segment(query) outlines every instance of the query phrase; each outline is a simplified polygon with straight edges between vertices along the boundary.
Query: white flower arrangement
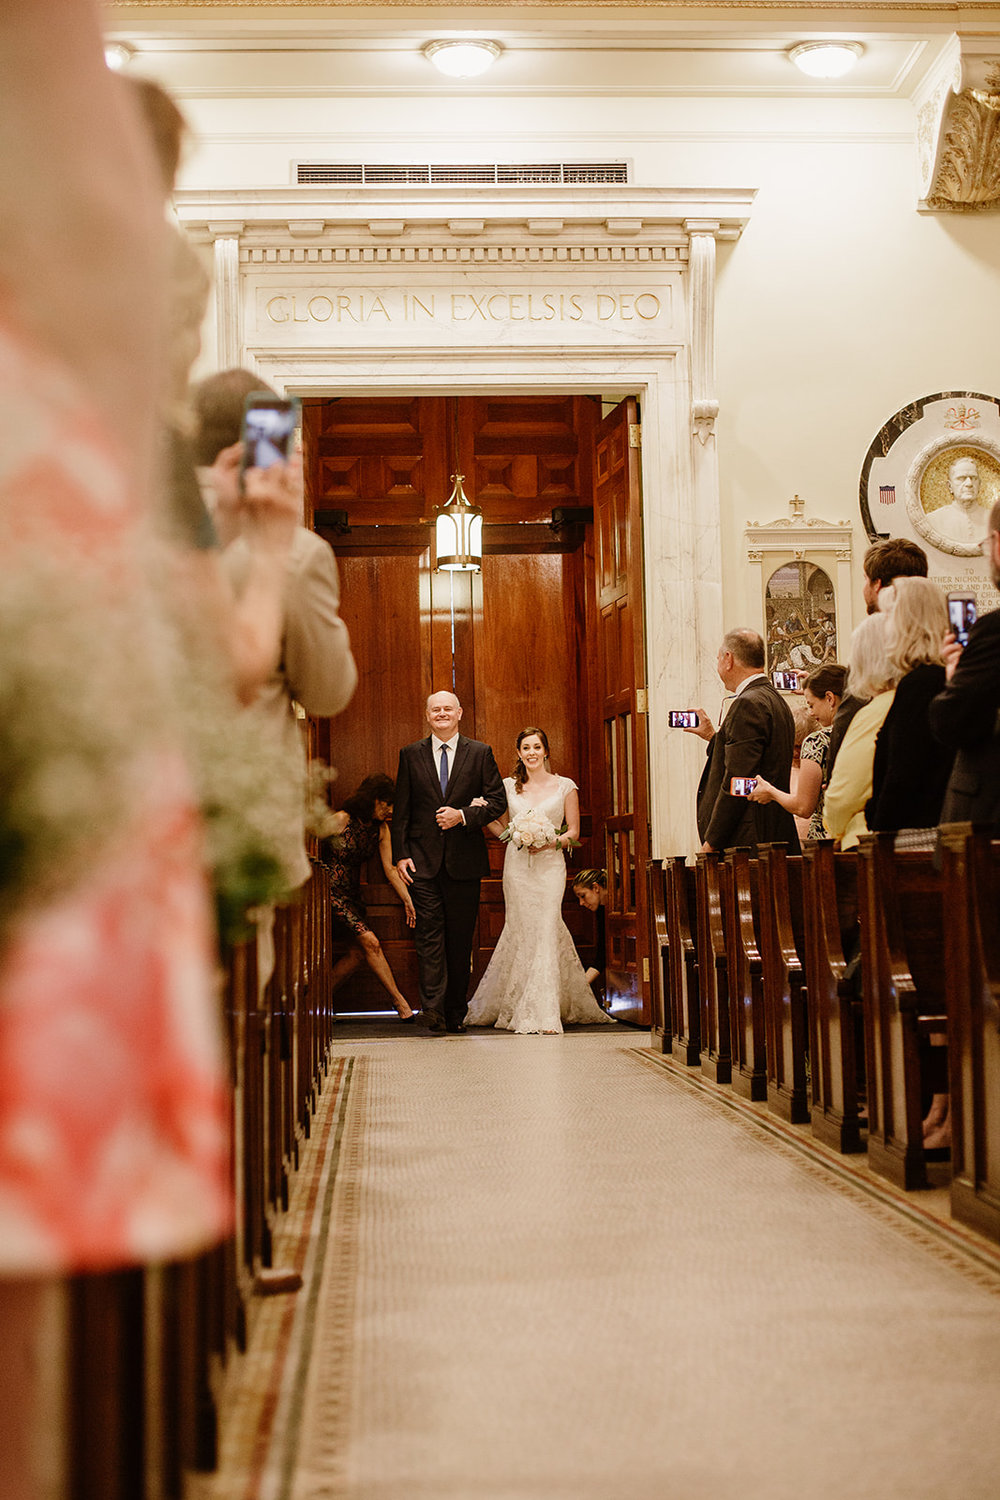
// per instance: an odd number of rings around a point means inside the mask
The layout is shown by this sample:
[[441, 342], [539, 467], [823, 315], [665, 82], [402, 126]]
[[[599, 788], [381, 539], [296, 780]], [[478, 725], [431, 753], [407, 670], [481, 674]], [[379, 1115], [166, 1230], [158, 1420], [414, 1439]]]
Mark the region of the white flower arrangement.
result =
[[104, 581], [83, 565], [71, 566], [32, 547], [5, 553], [0, 598], [0, 947], [17, 918], [70, 890], [130, 826], [142, 804], [142, 769], [150, 769], [145, 753], [163, 734], [163, 703], [149, 670], [149, 634], [127, 588], [112, 599]]
[[565, 832], [565, 824], [561, 830], [557, 830], [549, 818], [545, 814], [529, 809], [514, 817], [500, 835], [501, 841], [511, 843], [515, 848], [533, 850], [556, 846], [560, 832]]

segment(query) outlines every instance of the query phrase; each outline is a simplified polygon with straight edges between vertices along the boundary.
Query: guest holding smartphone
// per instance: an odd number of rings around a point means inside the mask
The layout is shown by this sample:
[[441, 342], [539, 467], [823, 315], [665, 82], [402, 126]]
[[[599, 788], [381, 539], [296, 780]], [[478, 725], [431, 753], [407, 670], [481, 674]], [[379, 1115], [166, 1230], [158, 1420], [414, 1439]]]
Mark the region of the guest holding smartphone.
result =
[[731, 792], [733, 778], [766, 777], [773, 786], [788, 791], [795, 732], [792, 714], [764, 670], [766, 650], [759, 632], [741, 627], [726, 634], [717, 655], [717, 671], [726, 690], [723, 719], [718, 732], [703, 709], [699, 709], [699, 725], [682, 731], [708, 741], [708, 755], [698, 790], [697, 817], [703, 852], [737, 846], [755, 848], [759, 842], [784, 841], [796, 852], [800, 844], [792, 815], [776, 801], [764, 806]]
[[805, 840], [815, 840], [826, 836], [822, 815], [823, 800], [826, 782], [830, 729], [844, 693], [847, 672], [845, 667], [831, 663], [810, 674], [804, 684], [803, 699], [818, 727], [805, 736], [801, 746], [797, 776], [794, 788], [786, 792], [774, 786], [763, 777], [758, 777], [756, 787], [751, 796], [752, 801], [763, 804], [773, 801], [786, 808], [796, 819], [808, 820]]

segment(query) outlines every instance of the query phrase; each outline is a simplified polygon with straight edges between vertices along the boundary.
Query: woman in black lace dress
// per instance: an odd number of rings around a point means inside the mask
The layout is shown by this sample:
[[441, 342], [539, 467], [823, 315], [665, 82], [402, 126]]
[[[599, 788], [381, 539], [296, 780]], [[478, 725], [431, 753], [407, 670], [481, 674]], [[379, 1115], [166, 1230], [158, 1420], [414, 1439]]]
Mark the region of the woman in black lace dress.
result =
[[385, 876], [403, 902], [408, 927], [415, 925], [413, 902], [392, 861], [389, 827], [393, 809], [394, 783], [390, 777], [380, 773], [367, 777], [340, 810], [333, 813], [331, 834], [322, 842], [321, 856], [331, 873], [331, 905], [334, 937], [349, 940], [353, 946], [334, 967], [330, 980], [335, 989], [365, 960], [390, 996], [402, 1021], [413, 1021], [414, 1013], [398, 987], [376, 935], [368, 927], [360, 890], [362, 869], [378, 848]]

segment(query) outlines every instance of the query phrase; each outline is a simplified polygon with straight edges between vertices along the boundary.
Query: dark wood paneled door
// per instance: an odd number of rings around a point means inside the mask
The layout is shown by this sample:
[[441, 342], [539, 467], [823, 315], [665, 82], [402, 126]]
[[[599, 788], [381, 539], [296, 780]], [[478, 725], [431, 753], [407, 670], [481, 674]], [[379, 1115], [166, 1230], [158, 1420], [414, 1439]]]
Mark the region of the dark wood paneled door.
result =
[[[588, 396], [415, 398], [303, 402], [307, 485], [315, 525], [334, 544], [340, 565], [343, 615], [348, 624], [361, 679], [354, 701], [334, 722], [314, 726], [316, 750], [336, 767], [335, 804], [373, 770], [395, 773], [398, 747], [427, 733], [422, 709], [429, 691], [451, 686], [464, 705], [463, 731], [493, 745], [502, 774], [513, 771], [517, 730], [539, 724], [548, 733], [553, 767], [579, 782], [584, 837], [575, 868], [603, 863], [603, 833], [595, 809], [602, 796], [600, 722], [596, 706], [592, 461], [600, 401]], [[468, 494], [484, 511], [484, 561], [479, 575], [437, 573], [433, 568], [432, 512], [447, 499], [457, 452]], [[399, 903], [374, 861], [362, 887], [370, 918], [403, 991], [417, 999], [416, 958]], [[491, 878], [484, 882], [473, 978], [480, 977], [503, 926], [502, 846], [490, 840]], [[338, 996], [338, 1008], [359, 1011], [385, 1009], [388, 1000], [365, 969]], [[587, 961], [594, 936], [591, 918], [568, 894], [563, 914]]]
[[606, 918], [609, 995], [615, 1016], [643, 1026], [650, 1023], [646, 864], [649, 856], [647, 723], [645, 711], [645, 665], [642, 572], [643, 563], [637, 402], [629, 397], [603, 420], [594, 437], [594, 500], [596, 547], [596, 651], [598, 663], [597, 711], [601, 725], [603, 780], [601, 809], [608, 883]]

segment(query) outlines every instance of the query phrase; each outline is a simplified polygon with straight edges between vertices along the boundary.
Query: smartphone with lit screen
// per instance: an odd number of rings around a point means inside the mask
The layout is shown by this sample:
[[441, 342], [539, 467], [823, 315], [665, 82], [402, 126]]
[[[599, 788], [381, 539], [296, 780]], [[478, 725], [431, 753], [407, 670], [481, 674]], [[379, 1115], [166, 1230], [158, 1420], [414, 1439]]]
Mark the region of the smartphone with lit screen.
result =
[[757, 777], [747, 777], [733, 776], [730, 780], [730, 794], [734, 796], [749, 797], [756, 787]]
[[675, 728], [695, 728], [699, 726], [700, 720], [698, 712], [693, 710], [676, 711], [668, 711], [668, 727]]
[[977, 617], [977, 602], [974, 594], [953, 592], [947, 595], [947, 604], [950, 627], [958, 643], [964, 648], [968, 644], [969, 632]]
[[266, 468], [288, 459], [293, 450], [294, 439], [299, 419], [299, 404], [295, 399], [282, 398], [263, 391], [250, 393], [246, 398], [241, 435], [243, 450], [240, 479], [248, 468]]

